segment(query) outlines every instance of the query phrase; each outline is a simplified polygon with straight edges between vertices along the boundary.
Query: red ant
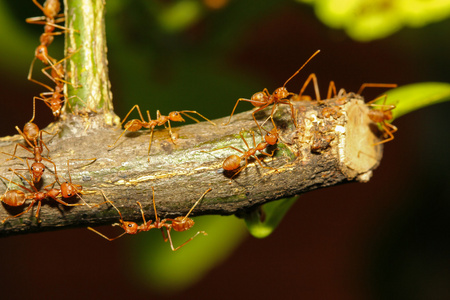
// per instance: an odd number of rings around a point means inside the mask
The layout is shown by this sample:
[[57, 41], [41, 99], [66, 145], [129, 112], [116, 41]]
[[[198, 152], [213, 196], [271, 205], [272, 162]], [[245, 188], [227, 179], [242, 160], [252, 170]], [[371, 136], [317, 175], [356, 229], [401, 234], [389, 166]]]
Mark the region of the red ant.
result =
[[[60, 0], [46, 0], [43, 6], [36, 1], [38, 0], [32, 0], [35, 5], [43, 12], [44, 16], [35, 17], [27, 18], [25, 22], [32, 24], [48, 25], [54, 28], [58, 27], [56, 28], [67, 29], [63, 27], [55, 24], [64, 21], [63, 14], [58, 14], [61, 9]], [[48, 28], [44, 30], [49, 31]], [[54, 19], [59, 18], [60, 19]]]
[[61, 193], [62, 194], [63, 189], [62, 185], [60, 190], [53, 188], [49, 189], [45, 188], [51, 185], [44, 187], [43, 191], [38, 191], [34, 184], [30, 181], [20, 174], [16, 173], [15, 170], [12, 170], [14, 174], [18, 176], [27, 181], [30, 186], [33, 190], [30, 189], [16, 182], [12, 182], [12, 178], [8, 180], [8, 179], [0, 175], [0, 177], [20, 187], [29, 192], [26, 194], [20, 190], [7, 190], [3, 196], [1, 196], [1, 201], [10, 206], [18, 207], [23, 205], [26, 200], [32, 200], [29, 206], [25, 210], [20, 213], [16, 215], [5, 218], [2, 223], [11, 218], [15, 218], [19, 216], [28, 212], [35, 204], [37, 201], [38, 205], [35, 216], [38, 219], [42, 201], [47, 198], [51, 198], [63, 205], [68, 206], [79, 206], [85, 204], [70, 204], [56, 197]]
[[[397, 127], [387, 122], [388, 121], [392, 120], [393, 116], [391, 111], [397, 107], [394, 105], [387, 105], [385, 104], [387, 96], [383, 95], [365, 104], [371, 107], [381, 107], [381, 109], [370, 109], [368, 113], [368, 117], [374, 122], [380, 124], [384, 131], [389, 137], [377, 143], [373, 144], [373, 146], [385, 143], [394, 139], [393, 133], [399, 129]], [[371, 104], [375, 101], [383, 97], [385, 98], [383, 104]]]
[[[374, 146], [385, 143], [394, 139], [393, 133], [397, 131], [397, 127], [387, 122], [387, 121], [392, 120], [392, 111], [397, 106], [393, 105], [385, 105], [387, 97], [386, 95], [383, 95], [365, 104], [371, 107], [381, 107], [381, 110], [375, 109], [371, 109], [368, 113], [368, 117], [374, 122], [380, 124], [384, 131], [389, 137], [381, 141], [374, 144]], [[362, 91], [367, 87], [395, 88], [398, 84], [378, 83], [363, 83], [357, 93], [359, 95], [361, 95]], [[382, 105], [375, 104], [371, 104], [382, 97], [384, 97], [384, 101]]]
[[[93, 207], [87, 203], [81, 196], [82, 191], [82, 187], [81, 185], [72, 183], [72, 181], [70, 173], [70, 161], [93, 161], [90, 163], [93, 163], [96, 159], [97, 158], [93, 158], [91, 159], [68, 159], [67, 162], [67, 166], [69, 177], [69, 181], [65, 180], [65, 182], [61, 183], [60, 184], [60, 188], [61, 196], [64, 198], [70, 198], [76, 195], [89, 207]], [[59, 184], [59, 180], [57, 179], [57, 180]], [[56, 178], [58, 178], [57, 175]]]
[[[56, 119], [61, 114], [61, 110], [62, 106], [66, 100], [71, 98], [76, 97], [82, 101], [79, 97], [75, 95], [66, 99], [64, 93], [64, 84], [72, 84], [64, 79], [64, 68], [62, 62], [68, 59], [80, 49], [78, 49], [59, 61], [50, 66], [43, 68], [42, 72], [56, 84], [54, 89], [43, 83], [38, 81], [31, 78], [32, 71], [32, 67], [31, 67], [28, 75], [28, 79], [45, 87], [50, 91], [48, 92], [44, 92], [40, 94], [40, 97], [33, 97], [33, 102], [37, 99], [42, 101], [51, 109], [54, 116]], [[51, 74], [49, 74], [45, 71], [51, 67]]]
[[[253, 131], [250, 131], [253, 139], [254, 148], [250, 148], [242, 133], [242, 131], [239, 133], [241, 138], [244, 142], [248, 150], [244, 151], [232, 146], [226, 146], [221, 148], [215, 149], [213, 151], [226, 148], [231, 148], [243, 154], [241, 156], [235, 155], [231, 155], [224, 160], [223, 165], [223, 169], [227, 171], [234, 171], [239, 168], [239, 170], [235, 172], [231, 178], [235, 177], [235, 176], [248, 166], [248, 158], [252, 156], [256, 159], [257, 163], [262, 167], [267, 168], [271, 167], [264, 167], [261, 162], [259, 158], [255, 155], [258, 150], [261, 154], [268, 156], [273, 156], [274, 153], [270, 154], [262, 151], [270, 145], [274, 145], [277, 143], [279, 136], [275, 125], [272, 120], [274, 127], [271, 131], [268, 131], [264, 137], [265, 141], [258, 144], [256, 144], [255, 136]], [[240, 168], [241, 159], [245, 159], [245, 165]]]
[[[143, 231], [148, 231], [155, 228], [160, 229], [162, 233], [165, 243], [169, 240], [172, 251], [176, 251], [185, 245], [201, 233], [207, 236], [207, 233], [203, 231], [198, 232], [178, 247], [174, 248], [170, 232], [172, 230], [179, 232], [187, 230], [194, 226], [194, 221], [188, 217], [198, 204], [211, 189], [206, 190], [202, 195], [195, 203], [189, 211], [184, 217], [177, 217], [174, 219], [160, 219], [157, 214], [155, 200], [154, 188], [152, 186], [153, 199], [153, 203], [155, 214], [155, 220], [152, 224], [152, 221], [147, 222], [145, 218], [143, 209], [141, 204], [138, 200], [137, 203], [139, 206], [144, 224], [138, 226], [136, 222], [124, 221], [120, 211], [105, 195], [102, 190], [104, 198], [108, 200], [102, 203], [108, 202], [118, 211], [120, 218], [120, 223], [113, 224], [113, 226], [121, 226], [125, 231], [117, 237], [110, 238], [90, 227], [88, 229], [98, 234], [107, 240], [112, 241], [121, 237], [126, 234], [136, 234]], [[164, 227], [167, 233], [167, 237], [164, 231]], [[167, 223], [169, 221], [172, 223]]]
[[[35, 17], [27, 18], [25, 22], [32, 24], [37, 24], [44, 25], [44, 32], [40, 38], [41, 45], [45, 45], [47, 46], [51, 44], [53, 40], [53, 35], [60, 35], [66, 32], [67, 28], [56, 24], [57, 23], [64, 21], [64, 14], [58, 14], [61, 9], [61, 6], [59, 0], [49, 0], [45, 1], [44, 6], [40, 4], [35, 0], [33, 2], [44, 14], [44, 16]], [[58, 32], [54, 32], [55, 28], [59, 28], [65, 30]]]
[[[47, 150], [48, 153], [50, 151], [42, 139], [42, 133], [47, 131], [39, 130], [38, 126], [30, 121], [24, 125], [24, 133], [16, 126], [16, 130], [21, 134], [25, 141], [33, 150], [31, 150], [25, 146], [21, 144], [16, 144], [13, 154], [6, 153], [4, 152], [0, 152], [7, 155], [18, 158], [22, 160], [20, 157], [16, 156], [17, 148], [19, 146], [29, 152], [33, 154], [33, 158], [27, 157], [26, 162], [33, 182], [36, 183], [40, 181], [43, 174], [45, 170], [45, 166], [42, 162], [43, 160], [49, 162], [54, 166], [55, 174], [56, 179], [56, 167], [55, 163], [48, 158], [43, 157], [42, 154], [44, 150], [44, 146]], [[33, 160], [35, 161], [30, 168], [29, 160]], [[33, 143], [29, 140], [31, 139]]]
[[[42, 156], [43, 148], [44, 146], [48, 149], [44, 142], [40, 139], [38, 144], [34, 146], [27, 140], [26, 140], [33, 149], [33, 151], [29, 149], [21, 144], [17, 144], [13, 154], [6, 153], [4, 152], [0, 152], [7, 155], [18, 158], [22, 160], [21, 158], [15, 155], [18, 146], [20, 146], [29, 152], [33, 153], [34, 157], [32, 158], [29, 157], [25, 158], [30, 174], [34, 183], [38, 183], [40, 181], [43, 174], [45, 170], [45, 166], [41, 161], [44, 160], [52, 164], [53, 164], [55, 172], [55, 179], [56, 177], [56, 165], [49, 159]], [[29, 160], [34, 160], [35, 162], [30, 165], [29, 164]], [[20, 169], [15, 169], [18, 170]]]
[[273, 116], [275, 109], [278, 104], [288, 104], [291, 109], [292, 118], [295, 123], [294, 110], [293, 105], [287, 97], [295, 94], [288, 91], [285, 86], [289, 81], [299, 73], [310, 60], [320, 52], [319, 49], [286, 81], [283, 86], [278, 88], [271, 94], [270, 94], [266, 88], [262, 92], [258, 92], [252, 95], [251, 99], [239, 98], [237, 101], [230, 116], [229, 121], [222, 125], [227, 125], [229, 124], [237, 106], [240, 101], [246, 101], [251, 103], [256, 107], [258, 107], [252, 114], [254, 120], [261, 132], [261, 128], [256, 119], [255, 114], [269, 106], [270, 104], [274, 104], [270, 116], [274, 117]]
[[147, 110], [148, 122], [145, 121], [138, 105], [135, 105], [128, 113], [121, 123], [121, 125], [123, 124], [130, 114], [135, 108], [137, 109], [140, 117], [140, 119], [133, 119], [127, 122], [124, 127], [125, 128], [121, 135], [116, 140], [113, 145], [109, 145], [108, 147], [114, 147], [117, 142], [123, 135], [126, 131], [133, 132], [137, 131], [143, 127], [144, 128], [151, 129], [149, 145], [148, 152], [148, 161], [149, 159], [152, 142], [154, 129], [156, 126], [160, 126], [164, 125], [166, 127], [165, 123], [168, 123], [168, 127], [171, 139], [174, 144], [173, 135], [170, 121], [177, 122], [185, 122], [181, 115], [182, 114], [197, 122], [201, 122], [186, 113], [191, 113], [196, 114], [215, 126], [215, 123], [214, 123], [199, 113], [195, 111], [186, 110], [180, 111], [176, 111], [170, 112], [168, 116], [161, 115], [159, 110], [157, 110], [157, 118], [153, 121], [150, 116], [149, 110]]

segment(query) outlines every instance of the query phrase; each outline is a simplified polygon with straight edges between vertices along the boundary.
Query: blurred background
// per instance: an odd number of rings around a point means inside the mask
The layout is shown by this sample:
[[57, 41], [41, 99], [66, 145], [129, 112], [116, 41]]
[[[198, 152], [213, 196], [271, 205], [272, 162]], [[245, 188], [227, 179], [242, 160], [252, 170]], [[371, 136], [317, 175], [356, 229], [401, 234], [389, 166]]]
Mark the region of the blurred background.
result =
[[[0, 240], [1, 281], [0, 288], [5, 298], [55, 298], [76, 299], [91, 297], [156, 299], [243, 298], [295, 297], [308, 299], [450, 299], [450, 212], [449, 103], [445, 103], [417, 111], [395, 121], [398, 130], [393, 141], [386, 144], [383, 161], [370, 182], [349, 184], [311, 192], [301, 196], [274, 233], [266, 239], [259, 240], [249, 236], [242, 221], [234, 217], [209, 216], [196, 218], [196, 226], [184, 235], [173, 233], [176, 246], [200, 230], [205, 230], [210, 235], [198, 237], [174, 254], [157, 231], [124, 237], [113, 242], [108, 242], [85, 229], [75, 229], [4, 238]], [[296, 93], [310, 73], [316, 73], [323, 95], [331, 79], [341, 88], [354, 92], [365, 82], [405, 84], [428, 81], [450, 82], [450, 1], [295, 1], [159, 0], [108, 0], [106, 22], [109, 64], [116, 113], [122, 118], [135, 103], [155, 115], [158, 108], [163, 115], [174, 110], [196, 110], [211, 119], [229, 115], [236, 100], [266, 88], [271, 92], [285, 82], [318, 48], [322, 51], [286, 87]], [[0, 5], [0, 36], [1, 136], [17, 134], [13, 126], [23, 126], [32, 116], [32, 97], [44, 91], [41, 86], [27, 81], [26, 77], [43, 27], [25, 23], [25, 18], [43, 14], [32, 2], [1, 0]], [[37, 103], [36, 123], [43, 128], [54, 119], [50, 111], [43, 103]], [[50, 56], [63, 58], [63, 37], [56, 37], [49, 49]], [[368, 101], [383, 91], [368, 88], [363, 94]], [[101, 231], [113, 235], [121, 232], [102, 226]], [[251, 109], [251, 105], [243, 103], [238, 106], [239, 111]], [[41, 64], [36, 63], [36, 78]]]

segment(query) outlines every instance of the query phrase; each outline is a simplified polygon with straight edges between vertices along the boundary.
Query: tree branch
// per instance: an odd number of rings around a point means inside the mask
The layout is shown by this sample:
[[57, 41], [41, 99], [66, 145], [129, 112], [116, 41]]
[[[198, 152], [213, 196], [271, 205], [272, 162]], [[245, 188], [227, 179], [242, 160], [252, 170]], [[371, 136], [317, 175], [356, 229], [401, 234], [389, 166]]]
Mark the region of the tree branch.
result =
[[[193, 215], [215, 214], [226, 215], [243, 212], [272, 200], [293, 196], [315, 189], [353, 181], [367, 181], [382, 157], [382, 146], [372, 146], [377, 140], [377, 129], [367, 116], [368, 109], [360, 98], [350, 94], [346, 98], [326, 100], [324, 106], [312, 101], [301, 101], [293, 103], [297, 113], [298, 127], [293, 125], [289, 106], [281, 105], [274, 117], [281, 136], [274, 157], [264, 157], [263, 164], [275, 169], [261, 168], [254, 160], [250, 160], [248, 167], [233, 178], [222, 169], [223, 159], [232, 154], [240, 154], [235, 150], [227, 148], [215, 151], [210, 151], [228, 145], [247, 150], [238, 134], [242, 128], [257, 130], [250, 111], [234, 116], [229, 126], [213, 126], [206, 122], [174, 128], [173, 133], [179, 137], [173, 145], [166, 129], [155, 130], [151, 156], [148, 163], [147, 156], [149, 137], [148, 131], [125, 134], [113, 149], [106, 146], [113, 143], [121, 132], [105, 123], [102, 116], [93, 116], [87, 119], [82, 116], [67, 115], [65, 120], [51, 124], [50, 129], [58, 132], [57, 136], [44, 138], [51, 152], [51, 160], [57, 165], [58, 175], [68, 179], [67, 159], [87, 159], [71, 162], [71, 182], [83, 185], [83, 199], [90, 204], [104, 201], [100, 189], [119, 208], [125, 220], [140, 221], [141, 217], [136, 201], [141, 201], [147, 217], [154, 217], [151, 186], [155, 189], [156, 206], [160, 217], [172, 217], [184, 215], [206, 189], [213, 188], [195, 209]], [[49, 200], [41, 209], [41, 224], [30, 213], [10, 220], [0, 229], [0, 235], [56, 229], [71, 226], [95, 226], [119, 221], [117, 212], [106, 204], [94, 209], [86, 206], [66, 207]], [[0, 173], [10, 179], [9, 168], [26, 169], [26, 165], [19, 159], [8, 160], [6, 156], [0, 167]], [[0, 151], [12, 153], [15, 143], [22, 141], [20, 136], [0, 138]], [[48, 170], [43, 179], [43, 185], [53, 182], [55, 176]], [[337, 107], [338, 115], [324, 117], [325, 109]], [[270, 112], [270, 108], [257, 115], [259, 120], [264, 120]], [[0, 211], [0, 218], [3, 219], [14, 212], [5, 209]], [[215, 120], [218, 125], [226, 122], [227, 118]], [[247, 142], [252, 146], [251, 136], [247, 134]], [[29, 154], [23, 150], [19, 155], [25, 157]], [[0, 189], [4, 194], [8, 181]], [[90, 158], [96, 158], [96, 162], [89, 162]], [[262, 139], [257, 135], [257, 143]]]

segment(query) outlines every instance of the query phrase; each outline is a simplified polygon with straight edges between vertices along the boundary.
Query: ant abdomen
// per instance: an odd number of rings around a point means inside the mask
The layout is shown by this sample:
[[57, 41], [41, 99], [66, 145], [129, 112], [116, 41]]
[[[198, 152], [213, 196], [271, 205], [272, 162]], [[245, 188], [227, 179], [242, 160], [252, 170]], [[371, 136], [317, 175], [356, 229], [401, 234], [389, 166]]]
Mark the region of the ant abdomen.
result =
[[223, 163], [223, 169], [227, 171], [231, 171], [236, 169], [240, 167], [241, 158], [237, 155], [232, 155], [228, 157], [227, 157]]
[[20, 190], [10, 190], [5, 193], [1, 200], [6, 204], [10, 206], [16, 206], [14, 207], [20, 206], [24, 204], [27, 198], [24, 192]]
[[194, 222], [192, 219], [179, 216], [180, 217], [176, 217], [172, 223], [172, 229], [178, 232], [184, 231], [188, 230], [193, 227], [195, 223]]

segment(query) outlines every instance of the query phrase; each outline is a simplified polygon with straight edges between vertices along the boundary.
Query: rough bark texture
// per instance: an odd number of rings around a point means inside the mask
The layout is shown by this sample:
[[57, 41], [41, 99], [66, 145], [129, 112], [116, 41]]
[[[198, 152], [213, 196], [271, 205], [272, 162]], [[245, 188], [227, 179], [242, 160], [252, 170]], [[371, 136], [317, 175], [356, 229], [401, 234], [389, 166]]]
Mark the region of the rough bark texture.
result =
[[[100, 190], [119, 208], [125, 220], [140, 221], [141, 217], [136, 201], [140, 201], [148, 218], [154, 217], [151, 186], [155, 188], [156, 209], [161, 217], [174, 217], [184, 215], [205, 190], [213, 188], [195, 209], [193, 215], [215, 214], [226, 215], [244, 212], [269, 201], [300, 194], [315, 189], [353, 181], [367, 181], [382, 157], [382, 146], [373, 146], [377, 139], [378, 128], [367, 117], [367, 108], [362, 100], [355, 95], [349, 94], [343, 98], [327, 100], [321, 106], [312, 101], [299, 101], [294, 103], [298, 123], [296, 128], [292, 120], [289, 106], [281, 105], [275, 115], [275, 121], [281, 136], [274, 157], [260, 156], [264, 165], [271, 168], [262, 168], [251, 158], [247, 168], [231, 179], [232, 173], [223, 172], [222, 163], [227, 156], [241, 153], [229, 148], [211, 151], [228, 145], [247, 150], [239, 134], [241, 128], [257, 130], [250, 111], [234, 116], [229, 126], [220, 126], [227, 118], [215, 120], [217, 127], [205, 122], [173, 128], [173, 133], [179, 137], [173, 145], [167, 129], [155, 130], [150, 160], [147, 156], [149, 134], [147, 130], [135, 133], [127, 133], [120, 139], [115, 148], [107, 147], [117, 139], [121, 131], [106, 124], [103, 115], [94, 115], [88, 118], [67, 114], [65, 120], [51, 125], [49, 129], [58, 133], [53, 137], [44, 134], [44, 139], [50, 151], [50, 156], [57, 166], [58, 174], [68, 180], [67, 159], [86, 159], [86, 161], [70, 161], [70, 173], [72, 182], [83, 186], [83, 199], [89, 203], [100, 203], [104, 200]], [[87, 206], [65, 207], [51, 200], [43, 202], [39, 224], [31, 211], [18, 218], [10, 219], [0, 228], [0, 235], [4, 235], [56, 229], [69, 226], [94, 226], [118, 221], [118, 213], [110, 206], [105, 204], [93, 209]], [[2, 155], [0, 163], [0, 174], [11, 179], [9, 168], [26, 169], [26, 164], [18, 158], [7, 161], [8, 156]], [[0, 151], [12, 153], [16, 143], [23, 142], [20, 136], [0, 138]], [[1, 219], [21, 211], [28, 206], [15, 209], [3, 204], [4, 208], [0, 210]], [[54, 181], [51, 164], [44, 162], [48, 168], [42, 182], [43, 187]], [[256, 115], [259, 120], [264, 120], [270, 112], [270, 108]], [[20, 148], [18, 155], [24, 158], [32, 155]], [[5, 193], [8, 183], [4, 179], [4, 184], [0, 184], [0, 193]], [[252, 148], [253, 142], [250, 134], [246, 134], [247, 141]], [[261, 136], [256, 133], [256, 142], [261, 142]], [[81, 202], [75, 196], [71, 202]], [[21, 182], [16, 175], [12, 181]], [[27, 171], [21, 171], [24, 175], [29, 176]], [[87, 160], [92, 158], [96, 158], [95, 162]], [[11, 184], [10, 189], [18, 188]]]

